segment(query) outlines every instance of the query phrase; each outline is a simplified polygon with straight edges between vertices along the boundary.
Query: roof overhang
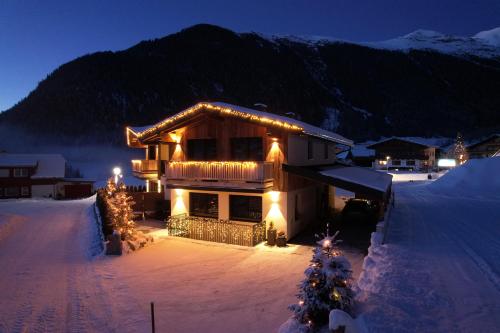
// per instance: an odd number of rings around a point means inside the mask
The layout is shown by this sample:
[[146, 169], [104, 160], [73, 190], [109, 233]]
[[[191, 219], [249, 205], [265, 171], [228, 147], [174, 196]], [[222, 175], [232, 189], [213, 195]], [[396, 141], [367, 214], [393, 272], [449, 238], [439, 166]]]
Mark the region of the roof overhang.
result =
[[333, 165], [317, 167], [298, 166], [294, 166], [283, 164], [283, 171], [313, 180], [318, 182], [337, 187], [353, 192], [363, 198], [375, 200], [386, 201], [390, 195], [392, 184], [392, 175], [364, 168], [337, 164]]
[[353, 142], [335, 133], [327, 131], [294, 119], [269, 113], [223, 103], [215, 103], [201, 102], [189, 108], [165, 119], [151, 126], [139, 127], [127, 127], [126, 131], [127, 145], [134, 147], [143, 146], [145, 141], [149, 139], [160, 135], [161, 132], [172, 130], [176, 128], [186, 120], [199, 114], [204, 112], [223, 116], [240, 118], [243, 120], [300, 134], [303, 134], [346, 145], [352, 146]]

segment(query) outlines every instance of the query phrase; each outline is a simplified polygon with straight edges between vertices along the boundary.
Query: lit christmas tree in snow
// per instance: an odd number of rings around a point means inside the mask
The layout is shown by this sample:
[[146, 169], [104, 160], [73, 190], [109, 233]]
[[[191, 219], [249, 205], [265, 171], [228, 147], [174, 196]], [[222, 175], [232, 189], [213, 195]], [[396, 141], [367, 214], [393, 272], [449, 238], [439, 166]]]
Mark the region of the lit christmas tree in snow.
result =
[[112, 220], [113, 229], [114, 229], [120, 232], [122, 240], [128, 240], [134, 238], [135, 228], [135, 224], [132, 219], [132, 215], [133, 211], [132, 206], [134, 203], [132, 197], [128, 196], [125, 184], [122, 183], [119, 187], [119, 190], [115, 191], [113, 195], [109, 200], [111, 210]]
[[463, 164], [467, 159], [467, 153], [461, 133], [457, 133], [457, 136], [455, 141], [453, 154], [455, 159], [459, 165]]
[[327, 323], [330, 311], [334, 309], [339, 309], [351, 314], [353, 303], [353, 293], [351, 287], [352, 273], [350, 264], [337, 247], [337, 242], [335, 238], [338, 232], [335, 235], [326, 237], [317, 243], [318, 244], [313, 251], [313, 257], [309, 266], [304, 273], [306, 277], [299, 286], [300, 290], [297, 296], [299, 300], [298, 304], [294, 304], [288, 307], [294, 312], [295, 319], [301, 323], [306, 325], [313, 330]]

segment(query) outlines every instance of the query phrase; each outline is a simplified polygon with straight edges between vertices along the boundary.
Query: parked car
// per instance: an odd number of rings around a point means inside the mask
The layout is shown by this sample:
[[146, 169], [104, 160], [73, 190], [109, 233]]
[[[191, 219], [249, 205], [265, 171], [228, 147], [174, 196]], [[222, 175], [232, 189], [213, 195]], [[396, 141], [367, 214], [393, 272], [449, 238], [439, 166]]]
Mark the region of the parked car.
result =
[[341, 213], [342, 217], [342, 223], [350, 224], [357, 223], [372, 224], [376, 224], [378, 219], [379, 206], [377, 202], [363, 199], [349, 199], [346, 203], [344, 208]]

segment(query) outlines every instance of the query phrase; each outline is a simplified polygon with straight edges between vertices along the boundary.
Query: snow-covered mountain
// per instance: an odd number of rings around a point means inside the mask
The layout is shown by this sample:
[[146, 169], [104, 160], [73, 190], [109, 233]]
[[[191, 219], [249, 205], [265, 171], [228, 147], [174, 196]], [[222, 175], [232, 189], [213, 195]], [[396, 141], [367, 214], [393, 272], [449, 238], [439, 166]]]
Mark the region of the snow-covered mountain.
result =
[[487, 31], [483, 31], [471, 37], [465, 37], [443, 34], [439, 32], [427, 30], [418, 30], [404, 36], [384, 41], [376, 42], [360, 43], [363, 45], [376, 48], [392, 50], [408, 51], [412, 49], [427, 50], [431, 50], [443, 53], [462, 55], [472, 55], [489, 58], [500, 56], [500, 27]]
[[430, 50], [442, 53], [456, 55], [471, 55], [488, 58], [500, 57], [500, 27], [489, 30], [480, 32], [471, 37], [467, 37], [451, 35], [429, 30], [420, 29], [403, 36], [383, 41], [369, 42], [355, 42], [329, 37], [320, 36], [264, 35], [260, 36], [276, 42], [286, 40], [293, 42], [308, 44], [312, 46], [320, 44], [341, 43], [355, 44], [377, 49], [383, 49], [397, 51], [407, 52], [411, 50]]

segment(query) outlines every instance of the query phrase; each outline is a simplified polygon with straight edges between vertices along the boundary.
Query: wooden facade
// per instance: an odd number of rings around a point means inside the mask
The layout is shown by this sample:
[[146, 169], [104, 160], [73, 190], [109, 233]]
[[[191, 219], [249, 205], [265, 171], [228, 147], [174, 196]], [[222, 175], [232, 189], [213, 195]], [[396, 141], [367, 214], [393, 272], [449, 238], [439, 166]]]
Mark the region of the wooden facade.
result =
[[[132, 129], [126, 129], [128, 146], [145, 149], [145, 160], [132, 162], [134, 174], [147, 182], [147, 188], [151, 189], [156, 182], [160, 182], [166, 197], [171, 200], [171, 215], [189, 214], [192, 202], [190, 194], [194, 193], [210, 195], [216, 194], [218, 210], [216, 218], [220, 220], [231, 220], [230, 204], [233, 197], [258, 196], [262, 198], [261, 217], [268, 223], [273, 222], [277, 228], [284, 231], [290, 237], [315, 220], [320, 209], [316, 202], [325, 197], [328, 203], [328, 186], [298, 175], [288, 173], [283, 170], [283, 165], [288, 164], [302, 165], [326, 165], [335, 163], [338, 142], [333, 141], [321, 128], [318, 135], [306, 134], [289, 118], [290, 124], [284, 123], [288, 120], [283, 117], [274, 119], [272, 114], [243, 114], [239, 111], [222, 113], [205, 111], [198, 108], [196, 112], [182, 112], [138, 133]], [[249, 151], [249, 158], [235, 157], [235, 142], [239, 139], [247, 139], [261, 144], [251, 148], [259, 151]], [[206, 154], [197, 155], [193, 154], [195, 143], [201, 147], [207, 143]], [[198, 159], [192, 156], [204, 157]]]

